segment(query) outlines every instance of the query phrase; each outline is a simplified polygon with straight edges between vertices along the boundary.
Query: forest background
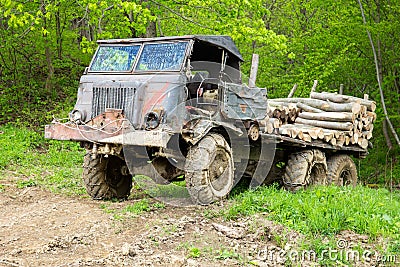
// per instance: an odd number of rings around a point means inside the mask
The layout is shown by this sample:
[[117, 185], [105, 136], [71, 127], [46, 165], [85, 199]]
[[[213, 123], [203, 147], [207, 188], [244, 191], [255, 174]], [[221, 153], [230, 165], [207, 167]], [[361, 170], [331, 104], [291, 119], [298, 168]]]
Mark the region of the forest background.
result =
[[[96, 48], [96, 39], [202, 34], [230, 35], [235, 41], [245, 60], [241, 71], [248, 75], [252, 53], [261, 55], [257, 81], [258, 86], [267, 88], [269, 98], [286, 97], [294, 84], [299, 84], [295, 96], [308, 97], [314, 80], [318, 80], [317, 91], [337, 92], [342, 83], [345, 94], [361, 97], [365, 94], [377, 102], [378, 119], [375, 124], [373, 146], [367, 159], [357, 162], [361, 181], [365, 184], [378, 184], [390, 187], [400, 185], [400, 148], [385, 119], [382, 101], [386, 104], [388, 118], [399, 136], [400, 128], [400, 1], [388, 0], [271, 0], [267, 1], [257, 0], [150, 0], [134, 1], [112, 0], [41, 0], [21, 1], [1, 0], [0, 8], [0, 126], [25, 128], [42, 133], [46, 124], [50, 123], [53, 117], [67, 117], [75, 102], [79, 78], [88, 64]], [[370, 33], [373, 46], [376, 51], [375, 58], [368, 33]], [[377, 76], [381, 81], [382, 95], [379, 89]], [[364, 23], [360, 3], [363, 8], [365, 19]]]

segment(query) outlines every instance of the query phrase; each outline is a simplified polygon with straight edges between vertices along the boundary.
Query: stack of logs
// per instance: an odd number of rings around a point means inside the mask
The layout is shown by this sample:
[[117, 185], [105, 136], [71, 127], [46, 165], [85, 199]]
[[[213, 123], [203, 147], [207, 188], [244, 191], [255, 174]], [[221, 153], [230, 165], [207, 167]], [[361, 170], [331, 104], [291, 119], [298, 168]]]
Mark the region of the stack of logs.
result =
[[333, 93], [322, 93], [312, 92], [309, 98], [291, 98], [269, 99], [268, 119], [264, 123], [266, 133], [276, 133], [293, 138], [302, 140], [306, 142], [312, 142], [312, 140], [321, 140], [335, 146], [341, 147], [345, 145], [358, 145], [365, 149], [368, 147], [368, 140], [372, 138], [373, 124], [376, 119], [376, 102], [368, 100], [368, 95], [365, 95], [363, 99], [355, 97]]

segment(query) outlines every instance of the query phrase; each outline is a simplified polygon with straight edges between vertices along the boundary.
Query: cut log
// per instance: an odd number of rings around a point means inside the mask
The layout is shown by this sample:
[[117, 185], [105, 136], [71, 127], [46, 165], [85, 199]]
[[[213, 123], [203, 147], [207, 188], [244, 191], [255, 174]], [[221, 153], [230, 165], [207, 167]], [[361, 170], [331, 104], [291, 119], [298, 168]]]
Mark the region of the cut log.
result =
[[368, 140], [364, 138], [360, 137], [358, 140], [357, 144], [364, 149], [366, 149], [368, 146]]
[[269, 120], [271, 123], [273, 127], [274, 128], [278, 128], [282, 125], [281, 121], [277, 118], [270, 118]]
[[324, 131], [324, 136], [323, 140], [326, 142], [330, 142], [331, 139], [334, 138], [334, 134], [332, 133], [325, 133]]
[[345, 141], [345, 136], [344, 134], [342, 135], [337, 139], [336, 140], [336, 145], [340, 147], [342, 147], [344, 145]]
[[329, 143], [334, 146], [336, 146], [337, 145], [336, 138], [332, 138]]
[[302, 140], [306, 142], [309, 142], [309, 144], [312, 140], [311, 136], [309, 134], [305, 133], [303, 133], [303, 137]]
[[282, 127], [280, 128], [279, 129], [279, 134], [291, 137], [291, 129]]
[[349, 136], [345, 136], [345, 144], [347, 147], [350, 143], [350, 141], [351, 137]]
[[272, 134], [274, 130], [274, 128], [272, 122], [267, 122], [266, 125], [265, 129], [268, 134]]
[[356, 116], [352, 113], [346, 112], [322, 112], [318, 113], [306, 112], [302, 112], [300, 113], [299, 113], [298, 117], [306, 119], [315, 120], [331, 121], [336, 122], [354, 122]]
[[323, 110], [316, 108], [310, 106], [303, 103], [300, 103], [300, 102], [296, 104], [297, 107], [306, 112], [320, 113], [324, 111]]
[[318, 127], [329, 129], [341, 130], [348, 131], [353, 128], [353, 124], [349, 122], [334, 122], [324, 121], [310, 120], [301, 118], [297, 118], [295, 122], [298, 123], [315, 126]]
[[338, 103], [321, 100], [317, 99], [301, 98], [279, 98], [274, 100], [279, 102], [298, 103], [302, 103], [307, 105], [324, 111], [341, 112], [351, 112], [355, 114], [359, 113], [361, 109], [361, 104], [356, 102], [342, 103]]
[[367, 138], [365, 139], [370, 140], [372, 137], [373, 136], [372, 131], [363, 131], [362, 134], [363, 138]]
[[367, 117], [372, 118], [372, 122], [373, 124], [376, 120], [377, 116], [375, 112], [373, 112], [367, 111]]
[[376, 102], [365, 99], [355, 97], [351, 96], [343, 95], [335, 93], [322, 92], [322, 93], [313, 92], [310, 94], [310, 98], [315, 99], [324, 100], [328, 100], [337, 103], [343, 103], [358, 102], [362, 105], [366, 106], [367, 107], [369, 111], [375, 111], [376, 109]]

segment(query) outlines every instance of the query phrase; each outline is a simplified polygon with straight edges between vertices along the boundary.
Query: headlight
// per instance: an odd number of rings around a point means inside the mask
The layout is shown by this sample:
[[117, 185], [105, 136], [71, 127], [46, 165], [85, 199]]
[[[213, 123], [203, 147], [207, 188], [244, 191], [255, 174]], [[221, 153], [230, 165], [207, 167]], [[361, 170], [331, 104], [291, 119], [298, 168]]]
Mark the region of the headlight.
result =
[[70, 116], [70, 120], [76, 123], [81, 123], [85, 120], [85, 116], [84, 112], [83, 112], [79, 110], [74, 110], [69, 114]]
[[154, 129], [158, 127], [160, 123], [160, 117], [157, 113], [152, 111], [152, 112], [147, 113], [144, 120], [145, 120], [145, 128], [146, 130], [150, 130]]

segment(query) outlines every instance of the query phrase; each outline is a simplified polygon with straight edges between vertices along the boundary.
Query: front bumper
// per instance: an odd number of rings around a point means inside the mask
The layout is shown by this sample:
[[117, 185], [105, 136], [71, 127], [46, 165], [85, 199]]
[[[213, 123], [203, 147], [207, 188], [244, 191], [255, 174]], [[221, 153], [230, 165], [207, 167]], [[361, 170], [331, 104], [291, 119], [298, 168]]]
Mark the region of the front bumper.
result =
[[49, 139], [75, 141], [80, 141], [96, 143], [112, 144], [131, 145], [157, 147], [161, 147], [166, 148], [171, 135], [170, 133], [159, 130], [148, 131], [144, 130], [135, 130], [128, 121], [124, 118], [123, 114], [115, 110], [110, 110], [88, 122], [88, 123], [79, 125], [72, 122], [62, 123], [53, 120], [52, 124], [45, 126], [45, 138]]

